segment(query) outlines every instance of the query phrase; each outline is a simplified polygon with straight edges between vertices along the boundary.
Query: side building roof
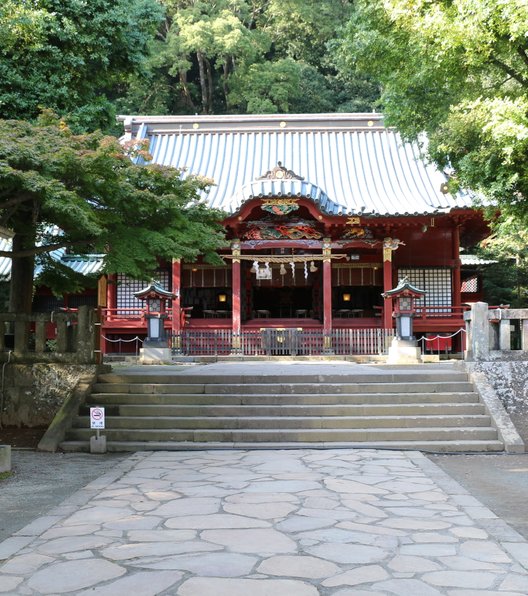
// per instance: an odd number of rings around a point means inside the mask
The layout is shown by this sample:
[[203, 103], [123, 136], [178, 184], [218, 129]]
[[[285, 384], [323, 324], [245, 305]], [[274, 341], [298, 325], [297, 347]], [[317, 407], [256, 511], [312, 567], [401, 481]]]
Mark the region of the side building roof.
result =
[[[396, 131], [384, 126], [382, 114], [306, 114], [211, 116], [119, 116], [125, 127], [124, 140], [148, 139], [153, 163], [185, 169], [189, 173], [213, 179], [215, 183], [206, 196], [210, 206], [234, 214], [245, 201], [256, 197], [291, 196], [312, 198], [324, 212], [331, 214], [410, 215], [434, 214], [471, 206], [472, 196], [462, 191], [453, 195], [447, 192], [447, 175], [425, 161], [417, 145], [405, 142]], [[292, 179], [274, 180], [260, 179], [280, 162], [297, 176]]]

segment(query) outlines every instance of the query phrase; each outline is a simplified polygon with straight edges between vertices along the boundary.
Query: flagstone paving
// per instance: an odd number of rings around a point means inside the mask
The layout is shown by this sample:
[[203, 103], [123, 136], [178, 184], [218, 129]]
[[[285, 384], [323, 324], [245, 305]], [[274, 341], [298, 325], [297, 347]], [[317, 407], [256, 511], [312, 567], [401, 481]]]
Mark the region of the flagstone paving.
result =
[[195, 596], [348, 596], [375, 595], [430, 596], [522, 595], [528, 593], [528, 543], [424, 456], [416, 452], [364, 450], [266, 450], [254, 451], [166, 452], [138, 453], [118, 463], [113, 470], [86, 486], [49, 513], [0, 543], [0, 593], [20, 595], [69, 594], [99, 596], [117, 596], [121, 594]]

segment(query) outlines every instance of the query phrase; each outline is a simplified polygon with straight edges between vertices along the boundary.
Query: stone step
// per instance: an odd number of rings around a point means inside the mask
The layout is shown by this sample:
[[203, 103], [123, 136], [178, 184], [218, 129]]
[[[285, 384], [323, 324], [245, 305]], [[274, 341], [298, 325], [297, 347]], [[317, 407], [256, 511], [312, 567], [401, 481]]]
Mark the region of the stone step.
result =
[[228, 374], [224, 375], [184, 374], [130, 374], [122, 375], [115, 373], [103, 374], [98, 377], [99, 382], [105, 384], [136, 384], [153, 385], [208, 384], [212, 383], [229, 385], [236, 384], [280, 384], [313, 383], [337, 384], [350, 383], [396, 383], [419, 382], [467, 381], [467, 373], [451, 368], [445, 370], [427, 371], [397, 371], [389, 372], [373, 369], [368, 373], [356, 374], [315, 374], [305, 373], [299, 374], [261, 375], [238, 375]]
[[[453, 428], [431, 427], [416, 428], [324, 429], [238, 429], [234, 430], [222, 429], [105, 429], [104, 434], [108, 441], [158, 441], [239, 442], [342, 442], [379, 441], [422, 441], [497, 440], [496, 430], [492, 428], [467, 427]], [[88, 440], [95, 432], [90, 429], [73, 428], [67, 433], [66, 440]]]
[[145, 394], [94, 393], [87, 404], [104, 406], [113, 404], [162, 405], [273, 405], [281, 406], [286, 405], [375, 404], [406, 404], [429, 403], [479, 403], [479, 395], [473, 391], [463, 392], [447, 392], [427, 393], [423, 392], [409, 393], [387, 393], [323, 394], [310, 393], [306, 394], [240, 394], [236, 395], [220, 394], [163, 394], [157, 393]]
[[292, 394], [316, 394], [395, 393], [412, 393], [469, 392], [473, 390], [472, 384], [466, 381], [456, 381], [447, 380], [438, 382], [377, 383], [276, 383], [220, 384], [216, 383], [204, 384], [170, 384], [164, 383], [160, 384], [110, 383], [96, 383], [93, 388], [94, 393], [151, 394], [213, 394], [217, 395], [226, 394], [232, 395], [261, 394], [285, 395]]
[[[143, 404], [135, 405], [125, 404], [119, 405], [106, 403], [106, 416], [176, 416], [180, 417], [191, 416], [278, 416], [377, 416], [394, 415], [396, 411], [401, 416], [426, 415], [455, 415], [459, 416], [485, 414], [485, 409], [482, 403], [421, 403], [405, 404], [390, 403], [384, 404], [344, 404], [312, 405], [308, 404], [282, 405], [171, 405]], [[89, 405], [103, 405], [94, 403], [81, 408], [80, 414], [88, 416], [89, 412]]]
[[74, 428], [69, 431], [62, 446], [63, 450], [89, 450], [89, 438], [96, 432], [89, 428], [88, 406], [97, 405], [106, 407], [106, 429], [101, 433], [106, 436], [108, 451], [251, 448], [345, 448], [361, 447], [393, 449], [417, 449], [436, 452], [464, 452], [503, 451], [503, 445], [492, 422], [466, 374], [456, 366], [446, 365], [437, 367], [365, 367], [357, 374], [270, 374], [205, 375], [193, 370], [185, 374], [161, 374], [157, 371], [102, 375], [86, 403], [81, 408]]
[[[504, 450], [504, 444], [498, 440], [464, 440], [405, 441], [393, 441], [329, 442], [214, 442], [148, 441], [107, 441], [107, 448], [109, 452], [164, 451], [191, 451], [236, 449], [243, 450], [266, 449], [373, 449], [398, 450], [415, 450], [433, 453], [469, 453], [500, 452]], [[62, 451], [71, 452], [90, 452], [89, 440], [77, 440], [61, 443]]]
[[[143, 416], [135, 417], [124, 415], [120, 416], [106, 416], [106, 430], [131, 429], [207, 429], [215, 430], [236, 429], [248, 430], [257, 429], [341, 429], [400, 428], [441, 427], [491, 427], [490, 417], [486, 415], [470, 415], [460, 416], [456, 415], [418, 416], [341, 416], [337, 417], [315, 416], [310, 417], [302, 416], [277, 416], [273, 417], [259, 416], [244, 416], [222, 417], [200, 416], [185, 417], [153, 416]], [[90, 424], [89, 416], [78, 417], [75, 423], [75, 428], [89, 428]]]

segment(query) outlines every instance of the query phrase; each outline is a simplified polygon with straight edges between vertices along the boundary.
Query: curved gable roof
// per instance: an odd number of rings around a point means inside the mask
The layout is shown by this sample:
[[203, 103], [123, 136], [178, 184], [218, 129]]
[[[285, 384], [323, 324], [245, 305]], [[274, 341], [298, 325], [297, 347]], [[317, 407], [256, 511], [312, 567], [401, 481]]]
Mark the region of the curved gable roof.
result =
[[[186, 169], [190, 173], [211, 178], [215, 183], [206, 196], [210, 206], [233, 213], [248, 199], [261, 196], [301, 196], [313, 199], [323, 211], [333, 214], [409, 215], [447, 212], [454, 208], [471, 207], [471, 197], [468, 193], [444, 194], [442, 187], [447, 181], [447, 176], [422, 159], [417, 146], [403, 141], [397, 132], [384, 126], [380, 114], [323, 114], [289, 115], [234, 116], [119, 116], [125, 127], [125, 138], [148, 138], [154, 163]], [[264, 172], [272, 169], [279, 161], [305, 180], [258, 180]]]

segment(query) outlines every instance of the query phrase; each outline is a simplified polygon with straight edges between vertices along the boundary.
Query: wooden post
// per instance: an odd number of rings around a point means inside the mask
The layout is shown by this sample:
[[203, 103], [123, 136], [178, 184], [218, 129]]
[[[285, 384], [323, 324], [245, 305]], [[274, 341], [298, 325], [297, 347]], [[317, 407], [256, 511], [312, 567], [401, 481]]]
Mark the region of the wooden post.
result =
[[241, 253], [239, 240], [233, 240], [232, 247], [232, 295], [232, 353], [241, 353], [241, 263], [239, 258]]
[[326, 353], [332, 353], [332, 281], [331, 258], [331, 242], [330, 238], [325, 238], [323, 241], [323, 351]]
[[182, 331], [181, 289], [181, 259], [173, 259], [171, 272], [172, 278], [172, 292], [175, 296], [172, 300], [172, 318], [171, 323], [172, 339], [172, 343], [171, 347], [175, 350], [176, 354], [182, 354], [182, 339], [181, 335]]
[[454, 266], [452, 276], [452, 305], [456, 307], [461, 307], [461, 270], [460, 251], [459, 228], [458, 224], [453, 230], [453, 252]]
[[[383, 283], [384, 293], [392, 289], [393, 289], [392, 266], [392, 249], [384, 240], [383, 251]], [[393, 319], [392, 315], [393, 309], [393, 303], [392, 298], [389, 297], [384, 299], [383, 329], [392, 329], [393, 325]]]
[[[117, 308], [117, 274], [110, 274], [107, 276], [106, 293], [106, 307], [107, 309], [106, 320], [110, 321], [116, 313], [115, 309]], [[110, 351], [110, 342], [104, 339], [101, 344], [103, 348], [104, 355]], [[101, 325], [101, 332], [103, 330]]]

